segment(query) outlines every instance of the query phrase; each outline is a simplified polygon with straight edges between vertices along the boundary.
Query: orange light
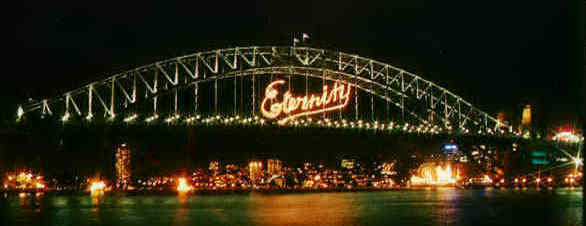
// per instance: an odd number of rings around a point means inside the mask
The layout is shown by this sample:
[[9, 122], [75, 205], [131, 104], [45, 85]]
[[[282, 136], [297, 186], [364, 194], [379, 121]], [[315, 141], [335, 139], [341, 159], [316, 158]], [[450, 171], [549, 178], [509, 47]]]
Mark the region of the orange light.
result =
[[104, 192], [106, 186], [104, 182], [102, 181], [93, 181], [90, 187], [90, 191], [92, 195], [95, 195], [100, 194]]
[[483, 182], [484, 183], [489, 184], [493, 182], [491, 178], [487, 175], [484, 175]]
[[313, 94], [305, 96], [296, 96], [289, 91], [285, 92], [283, 96], [282, 102], [273, 103], [269, 106], [266, 105], [270, 101], [276, 100], [279, 93], [275, 86], [286, 84], [284, 80], [277, 80], [270, 83], [265, 90], [265, 96], [261, 104], [261, 112], [263, 116], [270, 119], [274, 119], [283, 114], [287, 116], [279, 121], [279, 124], [284, 124], [288, 121], [298, 117], [312, 115], [335, 110], [341, 109], [348, 105], [350, 99], [351, 89], [351, 85], [346, 85], [336, 82], [333, 89], [329, 93], [327, 84], [323, 86], [323, 91], [322, 96]]
[[423, 166], [418, 170], [419, 176], [413, 175], [411, 178], [411, 182], [415, 185], [421, 184], [428, 185], [440, 185], [455, 184], [456, 180], [453, 175], [450, 164], [445, 169], [440, 166], [434, 167], [430, 165], [425, 165], [427, 166]]
[[189, 184], [188, 186], [186, 179], [184, 178], [179, 178], [178, 180], [177, 191], [180, 192], [187, 192], [193, 189]]

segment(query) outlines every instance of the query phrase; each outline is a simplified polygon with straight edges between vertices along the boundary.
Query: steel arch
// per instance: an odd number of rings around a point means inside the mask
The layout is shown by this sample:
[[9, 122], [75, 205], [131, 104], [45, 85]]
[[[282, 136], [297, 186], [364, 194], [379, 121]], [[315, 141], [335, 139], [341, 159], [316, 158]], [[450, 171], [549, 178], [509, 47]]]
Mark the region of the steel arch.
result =
[[[61, 96], [19, 106], [17, 113], [18, 119], [32, 112], [39, 112], [43, 115], [52, 115], [57, 107], [64, 108], [63, 118], [69, 118], [72, 113], [91, 119], [96, 111], [95, 107], [103, 109], [104, 116], [115, 117], [116, 113], [139, 100], [138, 92], [144, 92], [146, 97], [158, 95], [161, 90], [166, 90], [218, 76], [234, 74], [265, 73], [269, 70], [273, 73], [289, 73], [293, 70], [298, 71], [325, 72], [350, 78], [357, 82], [353, 85], [388, 101], [388, 93], [406, 99], [413, 100], [425, 106], [425, 115], [411, 112], [424, 122], [449, 127], [455, 124], [460, 131], [476, 130], [490, 133], [498, 131], [505, 133], [505, 129], [512, 131], [511, 127], [502, 123], [446, 89], [417, 75], [396, 67], [375, 60], [341, 52], [305, 47], [252, 46], [213, 50], [177, 57], [132, 69], [86, 85], [68, 92]], [[371, 85], [377, 89], [369, 89], [359, 83]], [[394, 106], [404, 108], [404, 105], [393, 102]]]

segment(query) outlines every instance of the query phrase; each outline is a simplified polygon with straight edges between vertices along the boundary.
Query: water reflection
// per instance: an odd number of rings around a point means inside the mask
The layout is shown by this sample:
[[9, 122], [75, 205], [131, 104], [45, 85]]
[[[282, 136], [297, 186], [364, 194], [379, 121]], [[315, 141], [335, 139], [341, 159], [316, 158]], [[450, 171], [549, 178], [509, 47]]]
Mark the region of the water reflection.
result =
[[177, 196], [177, 205], [175, 213], [173, 220], [173, 225], [188, 225], [190, 219], [188, 215], [188, 208], [187, 203], [189, 196], [190, 195], [186, 192], [179, 192]]
[[104, 194], [103, 193], [101, 194], [96, 194], [92, 193], [90, 197], [91, 197], [91, 203], [93, 207], [94, 205], [94, 208], [98, 208], [97, 207], [104, 198]]
[[508, 225], [512, 223], [520, 225], [583, 225], [583, 195], [580, 189], [556, 189], [552, 191], [531, 189], [507, 190], [494, 189], [468, 190], [461, 190], [450, 188], [429, 190], [376, 192], [324, 193], [271, 195], [257, 193], [237, 195], [197, 195], [193, 194], [177, 195], [133, 195], [108, 193], [103, 196], [52, 194], [40, 194], [30, 193], [26, 195], [10, 194], [5, 198], [0, 197], [0, 225], [122, 225], [126, 226], [139, 225], [341, 225]]
[[321, 225], [349, 225], [356, 224], [355, 219], [357, 204], [353, 199], [352, 194], [319, 193], [317, 194], [299, 194], [277, 195], [252, 195], [253, 208], [253, 221], [259, 225], [313, 225], [317, 223]]

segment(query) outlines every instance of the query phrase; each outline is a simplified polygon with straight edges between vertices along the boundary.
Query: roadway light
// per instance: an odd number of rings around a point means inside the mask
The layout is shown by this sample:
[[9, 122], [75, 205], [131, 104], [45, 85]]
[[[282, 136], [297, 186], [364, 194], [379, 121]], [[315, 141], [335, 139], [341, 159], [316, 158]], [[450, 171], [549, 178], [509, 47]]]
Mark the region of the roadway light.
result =
[[575, 166], [575, 170], [576, 172], [579, 167], [580, 166], [583, 164], [582, 159], [579, 157], [574, 157], [573, 160], [573, 162]]
[[17, 120], [20, 120], [24, 114], [24, 111], [22, 107], [23, 106], [19, 106], [17, 110]]
[[71, 114], [67, 113], [62, 117], [62, 121], [64, 122], [68, 121], [69, 117], [70, 119], [70, 115]]

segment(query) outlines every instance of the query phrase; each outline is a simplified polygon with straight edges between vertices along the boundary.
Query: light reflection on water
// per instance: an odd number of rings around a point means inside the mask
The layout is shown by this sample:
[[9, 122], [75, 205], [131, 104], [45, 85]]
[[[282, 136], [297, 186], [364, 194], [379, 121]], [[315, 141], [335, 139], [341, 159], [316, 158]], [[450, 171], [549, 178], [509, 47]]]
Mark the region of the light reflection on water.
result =
[[583, 195], [580, 189], [557, 189], [552, 191], [487, 189], [483, 190], [460, 190], [447, 188], [432, 190], [372, 192], [285, 194], [270, 195], [257, 193], [234, 195], [223, 195], [207, 196], [187, 194], [175, 195], [142, 195], [108, 194], [104, 196], [47, 194], [40, 196], [31, 195], [21, 198], [16, 195], [0, 195], [0, 225], [508, 225], [512, 224], [527, 225], [583, 225]]

